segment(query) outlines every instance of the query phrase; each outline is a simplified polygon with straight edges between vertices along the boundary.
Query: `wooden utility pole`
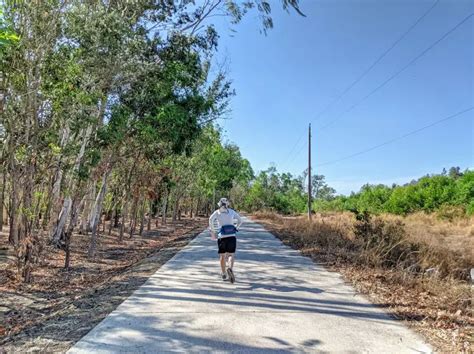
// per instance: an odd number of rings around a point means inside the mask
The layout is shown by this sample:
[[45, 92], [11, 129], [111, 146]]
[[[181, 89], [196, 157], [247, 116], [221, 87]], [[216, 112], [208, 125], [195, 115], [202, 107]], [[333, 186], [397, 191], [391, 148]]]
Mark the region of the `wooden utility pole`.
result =
[[311, 220], [312, 216], [312, 195], [311, 174], [311, 123], [309, 124], [308, 137], [308, 219]]

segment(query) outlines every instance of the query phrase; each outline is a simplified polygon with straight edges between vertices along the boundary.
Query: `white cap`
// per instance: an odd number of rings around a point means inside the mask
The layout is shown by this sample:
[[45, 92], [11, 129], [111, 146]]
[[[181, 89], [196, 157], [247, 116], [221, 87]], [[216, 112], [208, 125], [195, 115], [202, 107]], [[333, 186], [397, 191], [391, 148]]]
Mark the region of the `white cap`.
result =
[[218, 203], [218, 206], [221, 207], [226, 206], [224, 207], [229, 207], [229, 200], [228, 202], [227, 198], [221, 198]]

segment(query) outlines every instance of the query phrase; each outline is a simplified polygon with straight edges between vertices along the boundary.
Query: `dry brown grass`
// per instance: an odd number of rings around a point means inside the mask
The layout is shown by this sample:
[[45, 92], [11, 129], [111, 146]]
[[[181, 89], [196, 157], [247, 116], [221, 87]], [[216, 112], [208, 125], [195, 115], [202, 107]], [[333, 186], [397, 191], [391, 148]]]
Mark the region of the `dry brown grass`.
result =
[[413, 240], [426, 243], [437, 247], [441, 247], [453, 251], [458, 252], [463, 256], [471, 260], [471, 264], [474, 260], [474, 217], [457, 218], [450, 221], [441, 218], [434, 214], [416, 213], [403, 218], [398, 216], [385, 216], [389, 218], [397, 218], [404, 221], [407, 233]]
[[[47, 352], [64, 352], [73, 341], [77, 340], [89, 330], [150, 277], [158, 267], [163, 264], [190, 241], [195, 234], [207, 226], [207, 218], [185, 219], [174, 224], [161, 225], [141, 235], [136, 235], [119, 242], [118, 229], [114, 229], [111, 235], [104, 233], [100, 235], [97, 256], [91, 260], [87, 254], [90, 236], [74, 234], [71, 245], [72, 264], [69, 271], [64, 270], [64, 252], [49, 245], [45, 247], [41, 261], [35, 266], [32, 284], [21, 283], [16, 276], [16, 268], [12, 262], [0, 261], [0, 354], [4, 345], [10, 349], [6, 352], [28, 352], [31, 345], [36, 351]], [[41, 344], [48, 345], [50, 340], [59, 346], [57, 350], [41, 348]], [[6, 245], [8, 237], [6, 232], [0, 232], [0, 245]], [[151, 254], [150, 263], [145, 264]]]
[[474, 265], [474, 218], [441, 218], [437, 215], [430, 215], [419, 213], [403, 217], [388, 215], [366, 218], [362, 215], [358, 221], [353, 213], [330, 213], [316, 214], [310, 223], [305, 216], [297, 217], [285, 217], [270, 213], [261, 213], [254, 216], [286, 243], [327, 266], [342, 273], [361, 291], [368, 294], [374, 301], [387, 305], [395, 316], [408, 322], [427, 337], [440, 352], [473, 352], [473, 329], [474, 325], [472, 287], [469, 283], [469, 271]]
[[431, 273], [443, 278], [450, 277], [462, 280], [468, 280], [470, 268], [474, 267], [474, 218], [464, 218], [451, 221], [439, 219], [436, 215], [431, 215], [419, 213], [404, 217], [392, 215], [383, 215], [360, 221], [351, 213], [317, 213], [310, 223], [305, 216], [293, 217], [287, 217], [272, 213], [265, 212], [254, 215], [259, 219], [270, 221], [283, 228], [292, 239], [292, 243], [300, 246], [316, 248], [329, 254], [336, 255], [342, 259], [374, 266], [387, 266], [391, 268], [402, 268], [413, 273], [421, 274], [429, 269]]

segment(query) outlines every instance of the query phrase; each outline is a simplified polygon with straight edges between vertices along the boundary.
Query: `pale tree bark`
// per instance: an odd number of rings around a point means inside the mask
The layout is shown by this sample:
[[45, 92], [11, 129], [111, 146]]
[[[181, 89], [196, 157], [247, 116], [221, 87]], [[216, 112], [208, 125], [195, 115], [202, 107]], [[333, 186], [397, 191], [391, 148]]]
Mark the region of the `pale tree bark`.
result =
[[79, 230], [80, 234], [87, 235], [90, 229], [90, 225], [89, 220], [90, 220], [91, 210], [93, 206], [93, 202], [95, 199], [95, 179], [89, 183], [87, 192], [85, 196], [84, 205], [83, 209], [81, 213], [82, 215], [80, 221], [80, 225]]
[[64, 200], [58, 219], [56, 226], [53, 230], [53, 232], [51, 236], [53, 244], [61, 248], [61, 244], [63, 237], [63, 231], [70, 212], [73, 201], [71, 197], [67, 195]]
[[101, 186], [98, 191], [96, 187], [98, 180], [94, 179], [91, 183], [89, 193], [87, 213], [85, 219], [85, 227], [86, 233], [92, 231], [92, 227], [95, 222], [97, 222], [96, 217], [97, 219], [97, 211], [96, 207], [97, 203], [97, 199], [99, 196], [102, 190], [103, 176], [102, 179]]
[[[52, 243], [58, 247], [60, 247], [60, 245], [64, 240], [64, 228], [70, 212], [71, 210], [72, 200], [70, 197], [66, 197], [63, 202], [59, 216], [53, 228], [51, 235]], [[93, 128], [91, 124], [84, 130], [83, 137], [81, 147], [78, 155], [75, 162], [72, 175], [74, 175], [80, 168], [85, 151], [87, 145], [91, 136]], [[74, 185], [74, 182], [70, 180], [70, 185]]]
[[5, 198], [6, 182], [6, 175], [7, 177], [6, 171], [3, 171], [2, 176], [2, 183], [0, 191], [0, 232], [3, 228], [4, 220], [4, 202]]
[[[80, 168], [83, 161], [84, 156], [85, 152], [93, 133], [95, 125], [90, 123], [85, 130], [83, 130], [82, 142], [81, 145], [80, 150], [75, 160], [74, 168], [73, 168], [69, 183], [71, 189], [76, 189], [77, 182], [74, 181], [74, 176]], [[65, 224], [57, 222], [52, 233], [53, 237], [53, 244], [59, 245], [59, 241], [64, 237], [64, 230]], [[102, 98], [98, 104], [98, 109], [96, 118], [96, 122], [101, 121], [103, 116], [105, 112], [106, 99]], [[67, 217], [71, 209], [67, 209], [68, 213], [66, 216]], [[55, 240], [54, 236], [60, 238]], [[64, 205], [61, 211], [65, 210]], [[77, 214], [76, 217], [77, 220]]]
[[112, 169], [108, 168], [103, 177], [102, 184], [92, 209], [93, 213], [91, 219], [91, 240], [88, 253], [89, 258], [95, 255], [97, 244], [97, 234], [98, 224], [101, 217], [102, 212], [103, 202], [105, 197], [107, 186], [107, 181], [111, 170]]
[[[58, 215], [61, 209], [61, 186], [63, 182], [63, 174], [64, 174], [62, 165], [63, 163], [62, 156], [57, 158], [57, 165], [56, 170], [53, 177], [51, 189], [51, 195], [49, 200], [45, 217], [43, 221], [44, 226], [48, 225], [49, 221], [51, 218], [51, 211], [53, 215]], [[69, 140], [69, 128], [66, 124], [66, 127], [62, 129], [62, 135], [60, 143], [60, 147], [62, 148], [66, 145]]]
[[[122, 198], [122, 208], [121, 223], [119, 237], [119, 241], [122, 242], [124, 237], [126, 220], [127, 220], [129, 208], [129, 197], [131, 189], [132, 176], [139, 158], [139, 155], [137, 155], [133, 162], [131, 167], [128, 172], [126, 180], [126, 185], [123, 191]], [[130, 222], [131, 225], [131, 219]]]

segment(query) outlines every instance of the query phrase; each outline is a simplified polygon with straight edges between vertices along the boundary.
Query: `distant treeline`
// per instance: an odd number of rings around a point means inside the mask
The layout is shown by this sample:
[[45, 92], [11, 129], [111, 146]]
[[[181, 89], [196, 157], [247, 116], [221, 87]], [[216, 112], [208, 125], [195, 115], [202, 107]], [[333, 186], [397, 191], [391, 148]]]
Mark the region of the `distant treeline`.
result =
[[[449, 172], [445, 170], [440, 174], [428, 175], [404, 185], [364, 185], [359, 192], [347, 196], [337, 195], [335, 190], [326, 184], [322, 175], [313, 176], [312, 181], [314, 203], [313, 201], [313, 211], [365, 211], [376, 214], [383, 213], [391, 213], [401, 215], [419, 211], [431, 212], [439, 211], [449, 216], [464, 214], [474, 215], [474, 171], [468, 170], [462, 172], [459, 167], [452, 167]], [[243, 198], [239, 200], [241, 207], [250, 211], [268, 209], [287, 214], [300, 213], [305, 212], [307, 205], [307, 192], [304, 182], [306, 178], [305, 174], [296, 178], [287, 173], [279, 174], [272, 168], [260, 173], [255, 179]]]

